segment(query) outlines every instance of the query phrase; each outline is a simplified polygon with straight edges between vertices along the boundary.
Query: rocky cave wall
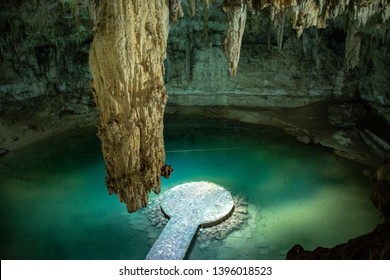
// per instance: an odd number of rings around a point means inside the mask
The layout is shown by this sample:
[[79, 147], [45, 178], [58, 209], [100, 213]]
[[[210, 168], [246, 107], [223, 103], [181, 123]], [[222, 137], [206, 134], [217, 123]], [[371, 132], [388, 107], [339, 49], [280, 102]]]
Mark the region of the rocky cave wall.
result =
[[270, 106], [278, 106], [291, 107], [301, 106], [324, 97], [341, 94], [345, 79], [344, 75], [343, 58], [344, 40], [343, 31], [338, 27], [326, 30], [308, 29], [298, 39], [290, 24], [286, 23], [283, 41], [283, 45], [279, 51], [275, 29], [270, 18], [270, 9], [261, 10], [258, 14], [252, 14], [248, 12], [242, 43], [238, 68], [235, 76], [231, 76], [229, 70], [229, 63], [224, 51], [224, 41], [228, 26], [222, 1], [214, 1], [207, 13], [201, 4], [194, 16], [187, 15], [171, 27], [168, 49], [168, 58], [166, 62], [166, 82], [170, 97], [168, 102], [172, 104], [189, 105], [227, 105], [259, 107]]
[[[296, 1], [214, 1], [208, 8], [199, 1], [192, 1], [198, 3], [196, 12], [192, 14], [187, 5], [183, 5], [185, 17], [172, 26], [168, 49], [166, 82], [170, 98], [168, 102], [183, 105], [227, 105], [250, 106], [280, 106], [291, 107], [300, 106], [322, 98], [344, 95], [359, 97], [367, 101], [389, 120], [389, 113], [386, 108], [390, 101], [386, 85], [390, 75], [386, 67], [389, 60], [389, 7], [375, 8], [353, 6], [353, 1], [342, 1], [330, 7], [325, 5], [328, 1], [320, 1], [323, 6], [315, 4], [319, 1], [303, 1], [297, 7]], [[247, 7], [245, 29], [243, 36], [239, 62], [237, 70], [230, 70], [236, 77], [229, 75], [229, 60], [226, 55], [226, 34], [229, 26], [224, 8], [230, 2], [240, 7], [245, 2], [252, 3], [252, 8]], [[263, 2], [274, 2], [274, 5], [263, 4]]]
[[72, 114], [85, 114], [94, 106], [90, 91], [90, 84], [91, 76], [88, 64], [88, 55], [92, 38], [92, 26], [88, 11], [88, 1], [66, 1], [42, 0], [38, 1], [0, 1], [0, 112], [13, 109], [19, 110], [34, 106], [33, 110], [40, 111], [46, 111], [50, 114], [61, 116]]
[[[327, 7], [327, 11], [321, 11], [315, 3], [322, 3], [322, 10], [328, 1], [300, 1], [301, 14], [297, 14], [296, 1], [271, 1], [275, 5], [269, 5], [264, 1], [248, 1], [253, 9], [248, 8], [239, 61], [235, 78], [229, 75], [229, 63], [224, 50], [224, 42], [228, 27], [227, 14], [224, 10], [224, 0], [208, 1], [182, 1], [183, 18], [177, 16], [176, 23], [171, 25], [167, 52], [165, 80], [169, 96], [168, 103], [182, 105], [300, 106], [321, 98], [345, 94], [363, 98], [389, 121], [388, 107], [390, 95], [387, 85], [390, 78], [389, 63], [390, 26], [388, 21], [382, 22], [389, 17], [389, 8], [379, 8], [365, 1], [339, 1], [339, 6]], [[15, 107], [20, 109], [20, 101], [35, 99], [38, 107], [48, 104], [45, 109], [55, 114], [83, 114], [93, 106], [90, 85], [91, 76], [88, 67], [88, 52], [93, 35], [87, 0], [42, 0], [26, 1], [1, 1], [0, 22], [0, 110]], [[366, 21], [368, 12], [375, 14]], [[359, 10], [353, 4], [365, 5]], [[284, 11], [283, 16], [276, 11]], [[243, 1], [230, 1], [239, 4]], [[300, 27], [315, 25], [304, 29]]]

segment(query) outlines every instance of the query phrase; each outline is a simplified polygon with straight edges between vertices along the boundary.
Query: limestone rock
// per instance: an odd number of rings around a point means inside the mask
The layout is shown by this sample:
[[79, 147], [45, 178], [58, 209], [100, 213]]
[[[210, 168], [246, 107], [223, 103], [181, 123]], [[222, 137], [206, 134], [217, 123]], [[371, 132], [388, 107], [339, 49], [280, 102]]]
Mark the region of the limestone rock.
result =
[[298, 134], [297, 136], [297, 140], [302, 143], [305, 144], [309, 144], [311, 141], [310, 137], [307, 135], [302, 134]]
[[90, 52], [90, 68], [93, 75], [93, 92], [95, 100], [100, 112], [98, 131], [106, 164], [106, 182], [109, 193], [116, 193], [121, 201], [126, 203], [128, 211], [132, 212], [147, 205], [149, 191], [159, 193], [161, 183], [160, 172], [165, 160], [163, 137], [163, 114], [167, 98], [163, 78], [164, 67], [163, 63], [166, 53], [166, 46], [169, 27], [169, 8], [166, 1], [143, 1], [139, 0], [125, 1], [90, 1], [90, 8], [94, 24], [94, 38]]
[[235, 76], [237, 72], [237, 68], [240, 56], [240, 52], [243, 34], [244, 33], [247, 13], [247, 5], [245, 0], [235, 1], [237, 0], [225, 0], [223, 5], [224, 10], [227, 14], [228, 24], [227, 36], [224, 42], [224, 49], [227, 56], [229, 60], [229, 71], [231, 76]]
[[304, 28], [311, 26], [315, 26], [318, 28], [326, 28], [326, 20], [335, 18], [338, 16], [347, 12], [350, 14], [352, 20], [356, 22], [358, 26], [364, 26], [370, 18], [376, 14], [380, 14], [382, 23], [386, 21], [390, 16], [390, 9], [387, 0], [355, 1], [351, 6], [349, 0], [335, 1], [331, 1], [305, 0], [301, 1], [291, 0], [274, 0], [270, 1], [260, 1], [269, 3], [259, 6], [260, 9], [269, 6], [273, 7], [277, 12], [275, 13], [282, 12], [288, 7], [293, 27], [296, 29], [299, 36], [302, 34]]
[[293, 260], [318, 259], [331, 259], [335, 260], [348, 259], [357, 259], [364, 260], [379, 259], [386, 260], [390, 259], [390, 223], [381, 223], [373, 231], [369, 233], [350, 240], [347, 242], [331, 248], [327, 248], [319, 247], [312, 251], [305, 250], [301, 245], [297, 244], [290, 249], [286, 256], [286, 259]]
[[344, 104], [339, 104], [329, 107], [328, 112], [329, 124], [340, 127], [355, 127], [357, 123], [367, 115], [367, 111], [363, 105], [359, 103], [342, 103]]
[[92, 38], [92, 30], [89, 17], [87, 0], [66, 0], [59, 1], [47, 0], [33, 1], [26, 0], [22, 1], [1, 1], [0, 7], [0, 107], [6, 109], [14, 104], [29, 101], [37, 97], [63, 95], [67, 100], [81, 93], [87, 98], [92, 100], [89, 85], [90, 75], [88, 67], [88, 58], [89, 44]]
[[382, 213], [385, 218], [390, 218], [390, 164], [387, 159], [383, 164], [378, 167], [372, 179], [372, 186], [371, 199], [376, 208]]
[[172, 20], [174, 23], [176, 22], [178, 18], [183, 17], [183, 9], [181, 4], [181, 0], [170, 0], [169, 3], [170, 16]]
[[351, 146], [352, 142], [351, 138], [347, 136], [347, 134], [343, 131], [337, 131], [337, 132], [333, 134], [332, 138], [338, 142], [341, 145], [345, 147], [347, 147]]

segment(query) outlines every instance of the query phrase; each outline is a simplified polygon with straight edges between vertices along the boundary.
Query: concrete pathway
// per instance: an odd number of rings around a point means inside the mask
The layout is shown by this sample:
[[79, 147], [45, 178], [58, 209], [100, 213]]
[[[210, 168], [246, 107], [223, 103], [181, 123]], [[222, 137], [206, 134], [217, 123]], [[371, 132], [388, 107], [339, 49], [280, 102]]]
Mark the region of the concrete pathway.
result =
[[199, 226], [208, 226], [216, 224], [227, 218], [233, 212], [234, 204], [231, 194], [227, 190], [220, 186], [210, 182], [205, 182], [193, 182], [179, 185], [165, 192], [162, 197], [161, 206], [163, 211], [170, 219], [159, 237], [152, 247], [145, 259], [174, 260], [183, 259]]

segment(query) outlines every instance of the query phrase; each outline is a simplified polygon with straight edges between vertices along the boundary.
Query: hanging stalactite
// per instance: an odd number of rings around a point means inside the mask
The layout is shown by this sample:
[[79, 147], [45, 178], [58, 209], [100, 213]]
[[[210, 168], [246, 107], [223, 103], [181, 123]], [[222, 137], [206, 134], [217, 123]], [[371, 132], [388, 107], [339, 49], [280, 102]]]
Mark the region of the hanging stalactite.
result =
[[238, 64], [240, 56], [240, 52], [242, 39], [245, 28], [246, 19], [247, 13], [247, 7], [246, 0], [225, 0], [223, 5], [224, 10], [227, 14], [228, 24], [227, 36], [224, 42], [224, 49], [229, 61], [229, 71], [231, 76], [235, 76], [237, 71]]
[[167, 98], [163, 78], [163, 61], [165, 57], [169, 23], [169, 8], [166, 1], [151, 1], [133, 0], [129, 1], [109, 0], [91, 0], [90, 5], [92, 17], [95, 25], [94, 39], [90, 51], [90, 67], [93, 77], [93, 92], [95, 100], [100, 112], [98, 131], [106, 164], [106, 184], [110, 194], [115, 192], [121, 201], [126, 203], [128, 211], [132, 212], [147, 205], [149, 191], [159, 192], [161, 183], [160, 176], [165, 159], [163, 139], [163, 114]]
[[346, 71], [348, 71], [358, 66], [360, 61], [361, 38], [361, 37], [354, 23], [349, 21], [347, 24], [346, 30], [345, 51], [345, 67]]
[[173, 22], [176, 23], [177, 19], [181, 17], [183, 17], [184, 13], [183, 14], [183, 9], [181, 4], [181, 0], [169, 0], [169, 5], [170, 17]]
[[[390, 7], [387, 0], [356, 1], [351, 4], [350, 0], [333, 1], [313, 0], [224, 0], [223, 9], [227, 13], [228, 23], [227, 37], [224, 42], [225, 52], [229, 61], [229, 69], [231, 76], [235, 76], [239, 59], [242, 37], [245, 28], [246, 12], [248, 10], [254, 14], [258, 14], [263, 9], [269, 7], [270, 11], [270, 28], [268, 31], [268, 50], [271, 50], [272, 25], [275, 30], [276, 40], [279, 52], [282, 49], [285, 20], [291, 22], [292, 28], [296, 30], [298, 38], [302, 35], [304, 29], [311, 26], [314, 26], [321, 29], [326, 27], [327, 20], [336, 18], [339, 15], [348, 13], [351, 23], [357, 27], [364, 26], [371, 17], [375, 15], [379, 15], [381, 20], [375, 23], [379, 26], [390, 18]], [[346, 57], [348, 61], [347, 69], [355, 67], [359, 49], [359, 41], [356, 46], [352, 43], [357, 37], [353, 35], [355, 39], [351, 38], [351, 30], [348, 30], [346, 40], [347, 50]]]
[[191, 17], [195, 15], [197, 10], [197, 0], [187, 0], [188, 6], [189, 14]]
[[209, 21], [209, 10], [210, 0], [204, 0], [204, 31], [205, 37], [207, 40], [208, 42], [208, 35], [209, 27], [208, 29]]
[[284, 30], [285, 20], [285, 11], [283, 10], [284, 11], [280, 11], [273, 19], [276, 36], [276, 39], [278, 47], [278, 51], [281, 52], [282, 47], [283, 43]]

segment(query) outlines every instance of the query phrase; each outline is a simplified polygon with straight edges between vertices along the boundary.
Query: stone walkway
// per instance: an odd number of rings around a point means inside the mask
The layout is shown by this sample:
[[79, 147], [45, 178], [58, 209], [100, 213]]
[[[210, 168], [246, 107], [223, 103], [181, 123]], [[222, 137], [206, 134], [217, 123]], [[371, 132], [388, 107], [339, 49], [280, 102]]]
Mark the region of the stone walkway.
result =
[[177, 186], [165, 192], [162, 198], [161, 207], [164, 212], [170, 219], [163, 231], [147, 255], [146, 259], [183, 259], [199, 226], [204, 226], [216, 224], [222, 221], [232, 213], [234, 207], [234, 203], [231, 194], [222, 187], [210, 182], [192, 182]]

